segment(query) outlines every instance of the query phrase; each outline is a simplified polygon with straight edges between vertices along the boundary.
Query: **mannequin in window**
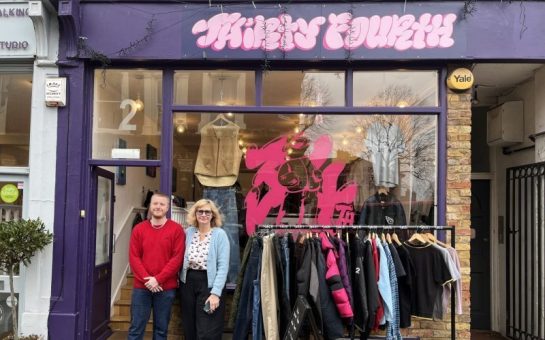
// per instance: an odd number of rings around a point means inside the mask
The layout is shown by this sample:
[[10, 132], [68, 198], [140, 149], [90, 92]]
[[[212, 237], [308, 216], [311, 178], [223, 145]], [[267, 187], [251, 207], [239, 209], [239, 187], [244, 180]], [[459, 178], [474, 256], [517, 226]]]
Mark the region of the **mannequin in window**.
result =
[[374, 225], [378, 226], [383, 225], [406, 225], [407, 223], [404, 209], [400, 201], [391, 193], [390, 188], [383, 186], [378, 186], [376, 192], [368, 198], [364, 203], [360, 214], [359, 225]]

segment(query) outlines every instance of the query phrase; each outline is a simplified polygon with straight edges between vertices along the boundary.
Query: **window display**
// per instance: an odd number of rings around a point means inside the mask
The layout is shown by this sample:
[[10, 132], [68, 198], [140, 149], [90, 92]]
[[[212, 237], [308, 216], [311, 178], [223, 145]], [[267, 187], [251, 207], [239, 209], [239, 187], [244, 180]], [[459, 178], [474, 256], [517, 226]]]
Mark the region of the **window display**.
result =
[[32, 72], [22, 74], [17, 73], [4, 72], [0, 74], [0, 166], [29, 166], [29, 160], [30, 122], [31, 114]]
[[[432, 224], [435, 199], [437, 116], [426, 115], [247, 114], [235, 114], [231, 115], [181, 112], [174, 115], [174, 121], [183, 119], [185, 128], [182, 133], [174, 132], [173, 165], [177, 170], [175, 194], [190, 202], [205, 194], [211, 197], [210, 190], [232, 190], [232, 211], [237, 212], [236, 198], [237, 186], [244, 199], [245, 217], [240, 219], [238, 214], [232, 213], [233, 224], [239, 224], [246, 234], [252, 234], [258, 224], [269, 223], [273, 224], [368, 225], [409, 225]], [[207, 142], [207, 127], [212, 126], [216, 142], [227, 135], [229, 139], [228, 148], [219, 147], [221, 143]]]
[[179, 105], [191, 105], [244, 106], [255, 105], [255, 76], [253, 71], [212, 70], [185, 70], [183, 71], [176, 71], [174, 75], [174, 104]]
[[[93, 119], [92, 158], [97, 159], [146, 159], [149, 154], [149, 145], [156, 149], [156, 154], [160, 154], [160, 143], [162, 108], [162, 72], [149, 70], [131, 70], [109, 69], [107, 70], [95, 70], [94, 87]], [[121, 146], [120, 139], [124, 140]]]
[[354, 98], [354, 106], [389, 107], [436, 107], [439, 105], [438, 98], [438, 73], [435, 71], [421, 70], [423, 71], [396, 70], [394, 71], [372, 71], [354, 72], [353, 76], [354, 84], [353, 90]]
[[263, 105], [280, 106], [301, 106], [312, 107], [335, 106], [345, 106], [345, 73], [342, 71], [316, 71], [306, 70], [304, 71], [270, 71], [264, 74], [263, 85]]

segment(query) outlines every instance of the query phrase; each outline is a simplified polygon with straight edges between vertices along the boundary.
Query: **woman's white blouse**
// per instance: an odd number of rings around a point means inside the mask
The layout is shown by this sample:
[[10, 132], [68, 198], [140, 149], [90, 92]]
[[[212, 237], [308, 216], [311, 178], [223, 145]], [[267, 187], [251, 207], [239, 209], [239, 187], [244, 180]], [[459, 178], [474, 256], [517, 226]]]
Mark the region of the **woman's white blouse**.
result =
[[203, 235], [197, 230], [193, 235], [188, 251], [189, 268], [196, 270], [207, 270], [207, 260], [209, 251], [209, 247], [211, 239], [211, 232], [204, 234], [204, 238], [201, 242], [200, 235]]

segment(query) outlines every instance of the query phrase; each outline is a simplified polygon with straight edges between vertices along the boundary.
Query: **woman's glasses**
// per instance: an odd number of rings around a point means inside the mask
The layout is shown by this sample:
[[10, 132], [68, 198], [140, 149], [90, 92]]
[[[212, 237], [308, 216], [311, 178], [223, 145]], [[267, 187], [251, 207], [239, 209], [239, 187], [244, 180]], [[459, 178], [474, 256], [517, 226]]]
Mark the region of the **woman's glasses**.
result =
[[196, 213], [198, 215], [210, 216], [212, 215], [212, 211], [210, 210], [197, 210]]

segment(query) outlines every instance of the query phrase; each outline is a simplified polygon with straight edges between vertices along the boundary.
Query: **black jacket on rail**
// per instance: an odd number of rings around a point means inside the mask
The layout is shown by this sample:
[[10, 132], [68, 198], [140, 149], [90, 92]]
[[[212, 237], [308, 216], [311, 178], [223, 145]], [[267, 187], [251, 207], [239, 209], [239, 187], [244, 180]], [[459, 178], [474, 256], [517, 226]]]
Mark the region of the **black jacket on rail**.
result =
[[375, 279], [376, 275], [376, 269], [373, 260], [372, 246], [370, 242], [359, 241], [363, 243], [364, 255], [363, 262], [365, 270], [366, 284], [367, 292], [368, 320], [366, 329], [366, 333], [368, 333], [372, 330], [374, 326], [378, 308], [379, 308], [379, 299], [380, 297], [377, 283]]
[[313, 240], [311, 240], [313, 244], [316, 256], [316, 264], [319, 281], [319, 289], [321, 309], [322, 323], [324, 335], [324, 339], [335, 339], [342, 338], [344, 334], [344, 326], [333, 299], [326, 281], [326, 265], [324, 256], [321, 250], [321, 242], [318, 238]]
[[367, 289], [364, 262], [364, 246], [362, 241], [358, 238], [354, 238], [350, 243], [351, 267], [352, 288], [353, 292], [354, 319], [354, 323], [360, 330], [365, 330], [369, 316], [367, 297]]

